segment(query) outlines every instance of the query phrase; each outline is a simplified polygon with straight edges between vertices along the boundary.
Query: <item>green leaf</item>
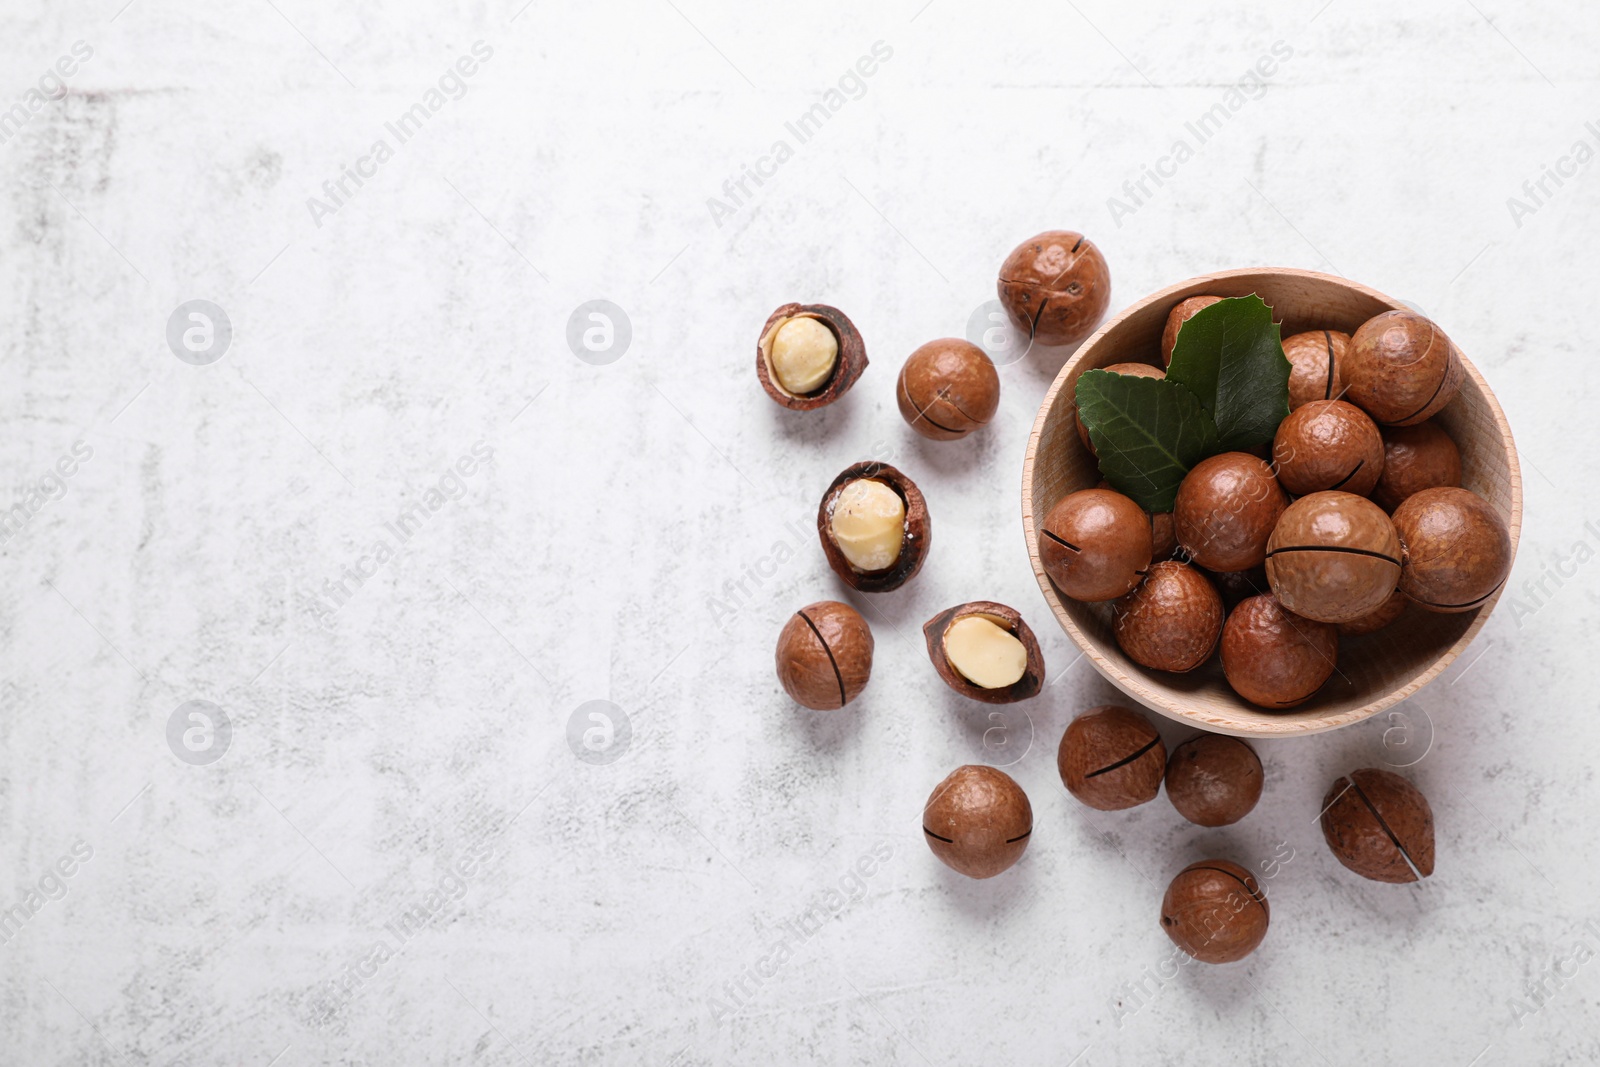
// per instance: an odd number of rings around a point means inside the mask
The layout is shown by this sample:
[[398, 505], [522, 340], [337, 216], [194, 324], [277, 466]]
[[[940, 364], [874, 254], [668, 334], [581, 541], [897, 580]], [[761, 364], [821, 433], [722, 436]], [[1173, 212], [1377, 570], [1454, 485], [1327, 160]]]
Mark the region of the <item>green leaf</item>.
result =
[[1076, 389], [1077, 408], [1097, 451], [1101, 473], [1113, 487], [1153, 513], [1170, 513], [1180, 483], [1193, 465], [1218, 450], [1218, 434], [1209, 414], [1190, 390], [1172, 381], [1092, 370], [1080, 376]]
[[1211, 415], [1217, 431], [1220, 451], [1242, 450], [1272, 441], [1280, 422], [1288, 415], [1288, 383], [1291, 367], [1282, 350], [1280, 327], [1272, 321], [1272, 310], [1257, 294], [1245, 297], [1224, 299], [1201, 310], [1181, 326], [1167, 378], [1188, 388]]

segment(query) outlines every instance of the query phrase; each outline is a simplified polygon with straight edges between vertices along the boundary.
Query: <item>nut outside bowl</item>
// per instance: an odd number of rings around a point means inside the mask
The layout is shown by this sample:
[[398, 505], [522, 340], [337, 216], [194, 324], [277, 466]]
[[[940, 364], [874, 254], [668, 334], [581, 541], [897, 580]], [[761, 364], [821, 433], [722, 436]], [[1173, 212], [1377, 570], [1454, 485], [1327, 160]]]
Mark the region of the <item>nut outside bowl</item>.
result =
[[[1099, 483], [1098, 465], [1079, 440], [1074, 423], [1074, 387], [1082, 372], [1128, 361], [1151, 361], [1159, 355], [1162, 330], [1172, 306], [1193, 295], [1210, 294], [1232, 297], [1259, 294], [1272, 308], [1285, 337], [1316, 328], [1353, 333], [1368, 318], [1406, 305], [1368, 287], [1335, 276], [1289, 268], [1256, 268], [1220, 272], [1188, 280], [1143, 298], [1104, 323], [1061, 369], [1039, 408], [1023, 464], [1022, 505], [1024, 536], [1037, 582], [1058, 622], [1098, 671], [1129, 696], [1167, 716], [1213, 732], [1252, 737], [1299, 736], [1356, 724], [1410, 697], [1443, 672], [1479, 633], [1500, 596], [1498, 592], [1477, 610], [1456, 615], [1422, 613], [1407, 626], [1342, 640], [1337, 671], [1313, 698], [1289, 711], [1271, 712], [1253, 706], [1231, 691], [1216, 660], [1183, 676], [1147, 670], [1126, 658], [1114, 640], [1110, 605], [1072, 602], [1049, 581], [1037, 552], [1038, 526], [1061, 496]], [[1462, 456], [1462, 485], [1483, 497], [1507, 520], [1514, 557], [1522, 519], [1522, 480], [1512, 433], [1501, 408], [1480, 372], [1463, 356], [1464, 379], [1457, 395], [1435, 419], [1456, 441]]]

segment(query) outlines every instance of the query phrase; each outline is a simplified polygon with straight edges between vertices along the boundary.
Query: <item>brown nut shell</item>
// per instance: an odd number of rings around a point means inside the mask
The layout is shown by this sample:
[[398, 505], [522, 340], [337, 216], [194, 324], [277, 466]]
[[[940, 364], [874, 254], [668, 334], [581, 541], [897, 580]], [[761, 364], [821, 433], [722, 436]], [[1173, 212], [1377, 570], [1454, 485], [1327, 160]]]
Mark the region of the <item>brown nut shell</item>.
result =
[[[828, 487], [819, 506], [817, 525], [820, 540], [829, 565], [842, 580], [859, 591], [872, 593], [891, 591], [898, 588], [917, 574], [924, 562], [931, 543], [931, 521], [924, 498], [912, 480], [892, 466], [874, 461], [865, 461], [853, 465], [839, 474]], [[898, 494], [905, 505], [904, 538], [899, 556], [889, 567], [876, 571], [858, 571], [842, 553], [832, 536], [831, 525], [837, 498], [847, 484], [862, 479], [881, 482]]]
[[1328, 847], [1344, 866], [1365, 878], [1388, 883], [1410, 883], [1433, 874], [1435, 859], [1434, 825], [1431, 808], [1425, 796], [1404, 778], [1381, 768], [1359, 769], [1335, 782], [1324, 799], [1321, 825]]
[[[1161, 369], [1144, 363], [1120, 363], [1101, 368], [1107, 372], [1136, 377], [1165, 378], [1165, 373]], [[1091, 455], [1098, 455], [1087, 428], [1079, 416], [1076, 405], [1074, 405], [1074, 422], [1079, 439]]]
[[1294, 335], [1282, 342], [1283, 350], [1291, 365], [1289, 384], [1289, 406], [1292, 411], [1311, 401], [1340, 399], [1344, 388], [1341, 366], [1351, 340], [1347, 333], [1329, 330], [1316, 330]]
[[[1003, 704], [1031, 698], [1039, 693], [1044, 683], [1045, 667], [1041, 651], [1033, 631], [1015, 609], [997, 602], [977, 601], [950, 608], [937, 614], [924, 625], [923, 630], [930, 660], [942, 680], [960, 695], [986, 703]], [[1027, 656], [1023, 676], [1012, 685], [999, 689], [989, 689], [970, 681], [950, 662], [944, 647], [946, 631], [959, 619], [974, 615], [981, 616], [1010, 633], [1022, 644]]]
[[1000, 268], [997, 285], [1000, 300], [1015, 327], [1038, 344], [1054, 346], [1075, 344], [1091, 334], [1104, 315], [1110, 302], [1111, 280], [1106, 260], [1092, 241], [1073, 231], [1046, 231], [1020, 244], [1010, 253]]
[[1383, 428], [1384, 460], [1382, 473], [1370, 495], [1375, 502], [1391, 513], [1410, 496], [1425, 489], [1444, 487], [1461, 487], [1462, 463], [1459, 449], [1449, 434], [1430, 420], [1413, 426]]
[[1341, 366], [1346, 385], [1345, 398], [1367, 412], [1377, 422], [1386, 425], [1410, 425], [1424, 421], [1445, 408], [1459, 388], [1465, 374], [1457, 350], [1446, 334], [1428, 319], [1411, 311], [1387, 311], [1367, 321], [1356, 331]]
[[968, 764], [955, 770], [934, 789], [925, 807], [923, 819], [924, 837], [935, 856], [955, 871], [976, 879], [990, 878], [1009, 868], [1024, 854], [1032, 829], [1032, 810], [1025, 792], [1011, 777], [996, 768]]
[[1153, 525], [1151, 517], [1132, 499], [1109, 489], [1086, 489], [1067, 495], [1051, 509], [1039, 531], [1039, 557], [1048, 576], [1065, 595], [1083, 602], [1109, 601], [1132, 591], [1148, 572], [1153, 552]]
[[1396, 510], [1392, 519], [1405, 553], [1398, 587], [1406, 596], [1428, 610], [1446, 613], [1470, 611], [1482, 605], [1499, 590], [1509, 573], [1513, 559], [1509, 529], [1497, 510], [1476, 494], [1462, 488], [1447, 487], [1423, 490], [1409, 497]]
[[1164, 771], [1167, 754], [1158, 732], [1146, 717], [1127, 707], [1108, 704], [1090, 709], [1070, 721], [1058, 747], [1057, 767], [1065, 787], [1077, 800], [1094, 809], [1107, 811], [1127, 809], [1148, 802], [1158, 794]]
[[1165, 324], [1160, 344], [1163, 368], [1170, 366], [1175, 346], [1183, 324], [1204, 308], [1221, 301], [1223, 297], [1211, 295], [1201, 295], [1188, 298], [1182, 301], [1171, 310]]
[[1215, 734], [1203, 734], [1177, 746], [1168, 762], [1165, 777], [1167, 795], [1176, 810], [1187, 820], [1200, 826], [1217, 827], [1236, 823], [1255, 807], [1263, 791], [1264, 773], [1259, 757], [1250, 745], [1239, 738]]
[[1212, 859], [1190, 864], [1170, 882], [1161, 906], [1161, 926], [1176, 946], [1199, 961], [1211, 964], [1234, 962], [1251, 954], [1266, 936], [1270, 915], [1267, 899], [1254, 875], [1242, 866], [1227, 860]]
[[797, 703], [814, 710], [838, 709], [858, 697], [870, 678], [875, 643], [867, 622], [849, 605], [835, 601], [824, 601], [805, 606], [790, 617], [780, 634], [776, 654], [777, 675], [784, 689]]
[[1267, 543], [1280, 516], [1289, 502], [1268, 463], [1245, 452], [1229, 452], [1212, 456], [1193, 466], [1180, 485], [1173, 511], [1175, 529], [1180, 545], [1195, 563], [1212, 571], [1243, 571], [1259, 565], [1266, 559]]
[[1128, 657], [1146, 668], [1182, 673], [1197, 668], [1212, 656], [1222, 630], [1225, 612], [1221, 597], [1211, 584], [1197, 569], [1174, 560], [1152, 564], [1144, 581], [1134, 591], [1115, 603], [1114, 632], [1119, 646]]
[[[774, 401], [791, 410], [808, 411], [831, 404], [851, 388], [868, 365], [863, 339], [851, 320], [841, 311], [831, 306], [789, 303], [775, 310], [766, 322], [758, 339], [756, 369], [761, 386]], [[770, 365], [770, 349], [772, 340], [781, 325], [792, 318], [810, 318], [821, 322], [834, 336], [838, 344], [837, 361], [829, 377], [820, 387], [806, 394], [792, 394], [780, 384]]]
[[1378, 482], [1384, 464], [1384, 444], [1377, 425], [1360, 409], [1341, 400], [1316, 400], [1297, 407], [1281, 422], [1275, 436], [1272, 456], [1278, 480], [1287, 493], [1300, 496], [1324, 490], [1340, 490], [1365, 497]]
[[1340, 636], [1353, 637], [1375, 632], [1389, 626], [1400, 618], [1410, 601], [1397, 589], [1377, 609], [1359, 618], [1338, 624]]
[[896, 388], [896, 399], [902, 417], [919, 434], [932, 440], [953, 440], [962, 438], [991, 421], [998, 407], [1000, 391], [1000, 380], [993, 362], [982, 349], [962, 339], [946, 338], [929, 342], [916, 349], [902, 366]]
[[1306, 619], [1287, 612], [1273, 595], [1265, 594], [1243, 600], [1229, 616], [1221, 637], [1221, 659], [1226, 680], [1241, 697], [1261, 707], [1278, 711], [1308, 701], [1336, 670], [1339, 631], [1333, 625]]
[[1222, 598], [1226, 610], [1230, 611], [1246, 598], [1268, 592], [1270, 588], [1264, 566], [1238, 572], [1202, 572], [1212, 583]]
[[1286, 609], [1305, 618], [1331, 623], [1352, 622], [1379, 609], [1394, 591], [1401, 575], [1401, 546], [1393, 523], [1381, 508], [1365, 498], [1347, 492], [1325, 491], [1298, 498], [1282, 515], [1269, 541], [1266, 574], [1274, 593]]

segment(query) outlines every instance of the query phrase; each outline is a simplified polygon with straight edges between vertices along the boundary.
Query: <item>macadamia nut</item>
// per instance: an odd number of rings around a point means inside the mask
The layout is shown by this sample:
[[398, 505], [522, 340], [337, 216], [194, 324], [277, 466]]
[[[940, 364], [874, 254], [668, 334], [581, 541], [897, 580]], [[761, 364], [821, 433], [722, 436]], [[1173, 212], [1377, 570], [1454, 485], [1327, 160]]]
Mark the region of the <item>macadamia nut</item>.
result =
[[772, 340], [770, 354], [771, 367], [780, 385], [790, 393], [800, 395], [814, 391], [827, 381], [838, 361], [839, 349], [838, 340], [827, 326], [814, 318], [798, 317], [787, 320], [778, 327]]
[[951, 665], [966, 679], [986, 689], [1000, 689], [1014, 684], [1022, 678], [1027, 666], [1027, 653], [1023, 643], [1007, 630], [989, 618], [979, 615], [970, 615], [955, 620], [946, 631], [944, 641], [945, 653]]
[[837, 499], [831, 523], [831, 532], [840, 551], [851, 565], [862, 571], [879, 571], [892, 566], [899, 556], [904, 539], [905, 507], [903, 500], [888, 485], [869, 479], [859, 479], [845, 486]]

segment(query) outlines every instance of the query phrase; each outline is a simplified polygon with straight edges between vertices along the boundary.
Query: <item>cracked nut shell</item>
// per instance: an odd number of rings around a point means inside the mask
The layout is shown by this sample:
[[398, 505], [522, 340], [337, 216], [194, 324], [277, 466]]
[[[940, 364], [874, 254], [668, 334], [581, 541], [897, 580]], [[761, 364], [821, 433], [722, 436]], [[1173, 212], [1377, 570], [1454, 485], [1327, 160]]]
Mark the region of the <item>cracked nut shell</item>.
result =
[[962, 339], [946, 338], [927, 343], [915, 350], [902, 366], [896, 386], [896, 398], [901, 415], [916, 432], [931, 440], [953, 440], [962, 438], [991, 421], [998, 407], [1001, 382], [993, 362], [981, 348]]
[[1236, 823], [1254, 808], [1262, 795], [1264, 776], [1261, 762], [1254, 748], [1239, 738], [1215, 734], [1202, 734], [1183, 743], [1174, 750], [1166, 766], [1165, 781], [1167, 796], [1179, 814], [1192, 823], [1207, 827], [1217, 827]]
[[[820, 540], [829, 565], [844, 582], [859, 591], [872, 593], [890, 591], [898, 588], [917, 574], [924, 562], [931, 542], [931, 523], [925, 500], [911, 479], [892, 466], [874, 461], [867, 461], [852, 465], [837, 476], [827, 489], [819, 506], [817, 525]], [[904, 506], [903, 538], [898, 556], [888, 567], [872, 571], [858, 570], [845, 556], [833, 536], [832, 523], [838, 498], [846, 486], [859, 479], [883, 483], [899, 496]]]
[[1128, 657], [1146, 668], [1184, 673], [1204, 663], [1215, 649], [1223, 627], [1225, 611], [1219, 593], [1197, 569], [1178, 561], [1165, 561], [1152, 564], [1144, 581], [1134, 591], [1115, 603], [1114, 632], [1119, 646]]
[[803, 607], [790, 618], [780, 633], [776, 653], [777, 675], [784, 689], [797, 703], [814, 710], [838, 709], [857, 697], [869, 682], [875, 643], [867, 622], [849, 605], [835, 601], [823, 601]]
[[1288, 493], [1299, 496], [1326, 490], [1339, 490], [1363, 496], [1371, 492], [1381, 476], [1385, 453], [1383, 440], [1375, 423], [1360, 409], [1341, 400], [1316, 400], [1297, 407], [1278, 425], [1272, 453], [1279, 483]]
[[[1148, 364], [1131, 362], [1110, 365], [1101, 369], [1107, 372], [1136, 377], [1165, 378], [1165, 373], [1161, 369]], [[1079, 415], [1075, 403], [1073, 413], [1076, 431], [1080, 440], [1091, 455], [1099, 456], [1086, 426]]]
[[1347, 333], [1329, 330], [1316, 330], [1294, 335], [1282, 342], [1283, 350], [1291, 365], [1289, 384], [1289, 406], [1292, 411], [1312, 401], [1340, 399], [1344, 387], [1341, 366], [1351, 340]]
[[[775, 310], [767, 320], [758, 339], [756, 366], [758, 378], [763, 388], [774, 401], [791, 410], [807, 411], [831, 404], [851, 388], [868, 365], [864, 343], [858, 330], [843, 312], [831, 306], [789, 303]], [[772, 343], [779, 329], [788, 321], [797, 318], [816, 319], [833, 334], [838, 346], [836, 361], [827, 379], [815, 389], [802, 394], [791, 393], [780, 383], [771, 363]]]
[[1410, 425], [1424, 421], [1445, 408], [1457, 391], [1465, 374], [1457, 350], [1446, 334], [1427, 318], [1410, 311], [1388, 311], [1369, 320], [1356, 331], [1341, 366], [1346, 386], [1346, 399], [1365, 410], [1376, 422], [1386, 425]]
[[1274, 595], [1265, 594], [1244, 600], [1232, 611], [1222, 632], [1221, 659], [1226, 680], [1241, 697], [1261, 707], [1278, 711], [1308, 701], [1333, 673], [1337, 663], [1338, 635], [1337, 627], [1298, 616], [1286, 611]]
[[1158, 794], [1166, 764], [1166, 751], [1158, 732], [1146, 717], [1127, 707], [1106, 704], [1084, 712], [1070, 722], [1058, 747], [1057, 766], [1064, 785], [1076, 799], [1088, 806], [1102, 811], [1123, 810], [1148, 802]]
[[1399, 579], [1399, 590], [1427, 610], [1445, 613], [1470, 611], [1482, 605], [1502, 587], [1512, 565], [1512, 547], [1509, 529], [1497, 510], [1476, 494], [1462, 488], [1446, 487], [1423, 490], [1411, 496], [1397, 508], [1392, 519], [1403, 549], [1403, 564]]
[[1384, 460], [1382, 472], [1370, 495], [1375, 502], [1391, 513], [1409, 497], [1425, 489], [1444, 487], [1461, 487], [1462, 463], [1459, 449], [1448, 433], [1432, 421], [1411, 426], [1383, 428]]
[[1435, 857], [1434, 828], [1431, 808], [1425, 796], [1406, 779], [1387, 770], [1372, 768], [1357, 770], [1335, 782], [1324, 799], [1321, 825], [1328, 847], [1344, 866], [1365, 878], [1388, 883], [1408, 883], [1433, 874]]
[[1075, 344], [1093, 332], [1109, 306], [1111, 285], [1109, 269], [1103, 256], [1091, 240], [1073, 231], [1046, 231], [1020, 244], [1010, 253], [1000, 268], [997, 287], [1000, 300], [1014, 326], [1038, 344], [1054, 346]]
[[[979, 601], [963, 604], [941, 612], [924, 624], [923, 631], [930, 660], [942, 680], [960, 695], [986, 703], [999, 704], [1010, 703], [1030, 698], [1038, 694], [1043, 686], [1045, 670], [1042, 654], [1034, 633], [1016, 609], [994, 602]], [[946, 650], [946, 637], [951, 626], [959, 620], [974, 616], [985, 619], [1011, 635], [1021, 644], [1025, 657], [1022, 676], [1012, 684], [999, 688], [987, 688], [967, 678], [952, 661]]]
[[1365, 498], [1347, 492], [1325, 491], [1298, 498], [1282, 515], [1269, 541], [1265, 573], [1274, 593], [1286, 609], [1302, 617], [1332, 624], [1354, 621], [1379, 609], [1394, 591], [1401, 575], [1401, 550], [1394, 525], [1380, 507]]
[[1221, 296], [1201, 295], [1188, 298], [1182, 301], [1171, 310], [1165, 324], [1161, 340], [1161, 354], [1163, 366], [1168, 368], [1172, 360], [1174, 349], [1183, 324], [1201, 310], [1223, 300]]
[[1032, 828], [1031, 804], [1022, 788], [1006, 773], [988, 766], [968, 765], [956, 769], [935, 788], [926, 804], [923, 819], [924, 838], [936, 857], [955, 871], [976, 879], [991, 878], [1015, 864], [1025, 851]]
[[1132, 499], [1109, 489], [1086, 489], [1067, 495], [1052, 508], [1041, 527], [1038, 542], [1040, 561], [1051, 581], [1067, 596], [1086, 603], [1112, 600], [1133, 590], [1146, 574], [1153, 558], [1154, 520]]
[[1208, 570], [1225, 572], [1246, 570], [1264, 563], [1269, 536], [1289, 501], [1268, 463], [1242, 451], [1214, 455], [1195, 465], [1184, 478], [1177, 493], [1173, 514], [1178, 542], [1193, 561]]
[[1265, 937], [1269, 923], [1269, 904], [1256, 878], [1245, 868], [1228, 860], [1210, 859], [1190, 864], [1171, 881], [1161, 904], [1161, 926], [1176, 946], [1199, 961], [1214, 964], [1238, 961], [1253, 952]]

